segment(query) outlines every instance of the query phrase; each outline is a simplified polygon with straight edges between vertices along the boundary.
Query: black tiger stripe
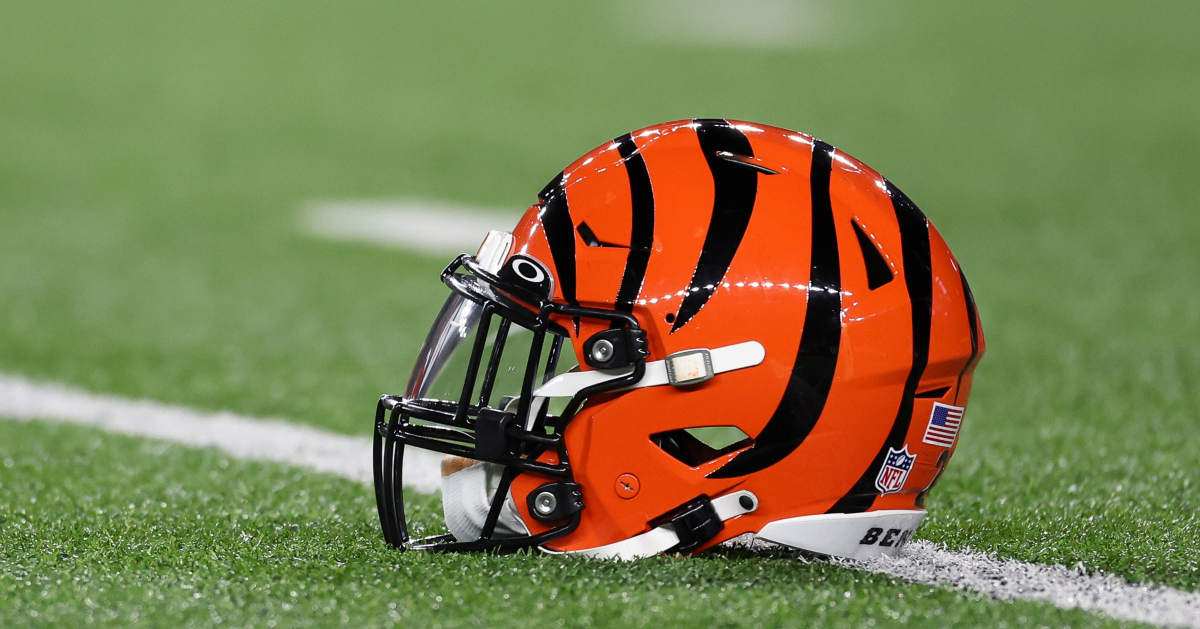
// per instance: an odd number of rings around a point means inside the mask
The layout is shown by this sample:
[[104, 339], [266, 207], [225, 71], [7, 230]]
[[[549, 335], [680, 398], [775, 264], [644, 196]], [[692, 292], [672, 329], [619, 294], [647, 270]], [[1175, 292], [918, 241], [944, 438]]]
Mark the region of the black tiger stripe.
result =
[[977, 308], [973, 295], [961, 266], [959, 270], [966, 306], [966, 314], [968, 319], [971, 345], [971, 355], [958, 376], [955, 394], [955, 404], [957, 404], [963, 378], [978, 356], [979, 343], [978, 334]]
[[928, 362], [932, 316], [932, 265], [928, 222], [925, 216], [908, 197], [888, 181], [887, 189], [892, 201], [900, 231], [906, 287], [909, 295], [912, 326], [912, 361], [897, 414], [887, 438], [874, 459], [851, 489], [830, 508], [826, 513], [860, 513], [869, 509], [879, 494], [875, 482], [890, 448], [900, 448], [905, 441], [912, 419], [916, 390]]
[[696, 120], [700, 146], [713, 178], [714, 190], [714, 202], [712, 216], [698, 262], [671, 329], [672, 334], [688, 323], [700, 310], [716, 291], [741, 243], [751, 217], [756, 197], [758, 172], [741, 164], [718, 157], [719, 152], [754, 157], [750, 143], [743, 133], [724, 120]]
[[615, 302], [615, 309], [630, 313], [644, 281], [653, 242], [655, 215], [653, 191], [646, 164], [631, 136], [627, 134], [615, 139], [619, 153], [623, 159], [630, 186], [632, 222], [630, 247], [622, 279]]
[[546, 235], [556, 269], [560, 288], [566, 301], [573, 305], [578, 305], [576, 294], [576, 276], [575, 231], [571, 217], [565, 192], [562, 187], [563, 173], [559, 173], [543, 190], [539, 196], [543, 201], [543, 207], [539, 217]]
[[839, 254], [836, 229], [829, 190], [833, 148], [824, 142], [814, 141], [810, 176], [812, 233], [810, 282], [808, 287], [806, 315], [797, 357], [786, 389], [776, 410], [751, 447], [724, 466], [710, 474], [708, 478], [728, 478], [750, 474], [777, 463], [793, 452], [808, 436], [822, 414], [835, 374], [841, 338], [841, 295]]

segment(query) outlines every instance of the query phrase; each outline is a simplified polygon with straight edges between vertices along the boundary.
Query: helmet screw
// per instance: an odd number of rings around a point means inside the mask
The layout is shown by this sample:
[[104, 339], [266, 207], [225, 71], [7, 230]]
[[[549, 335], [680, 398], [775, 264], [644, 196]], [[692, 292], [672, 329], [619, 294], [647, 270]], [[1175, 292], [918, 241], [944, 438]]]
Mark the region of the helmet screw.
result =
[[535, 509], [540, 515], [547, 516], [554, 512], [557, 506], [557, 499], [553, 493], [548, 491], [543, 491], [536, 496], [534, 501]]
[[614, 356], [614, 346], [608, 339], [598, 339], [593, 345], [591, 353], [594, 361], [598, 363], [606, 363]]
[[634, 475], [629, 473], [625, 473], [618, 476], [616, 480], [615, 489], [618, 496], [624, 499], [631, 499], [638, 495], [640, 488], [640, 480]]

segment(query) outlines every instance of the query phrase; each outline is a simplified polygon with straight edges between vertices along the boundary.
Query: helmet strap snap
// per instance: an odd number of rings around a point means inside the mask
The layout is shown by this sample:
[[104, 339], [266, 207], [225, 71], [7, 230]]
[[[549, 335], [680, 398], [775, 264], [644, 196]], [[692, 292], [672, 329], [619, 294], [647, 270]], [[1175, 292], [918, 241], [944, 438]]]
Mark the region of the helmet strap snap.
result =
[[648, 342], [645, 330], [632, 328], [615, 328], [596, 333], [587, 339], [584, 344], [584, 362], [595, 369], [618, 369], [627, 367], [649, 356]]

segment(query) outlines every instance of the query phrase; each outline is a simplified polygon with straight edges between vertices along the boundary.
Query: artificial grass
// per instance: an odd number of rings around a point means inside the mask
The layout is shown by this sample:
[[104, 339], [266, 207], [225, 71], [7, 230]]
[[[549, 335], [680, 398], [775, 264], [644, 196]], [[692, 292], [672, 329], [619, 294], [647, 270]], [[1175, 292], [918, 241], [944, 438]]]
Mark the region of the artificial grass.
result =
[[[847, 627], [884, 626], [1099, 627], [1120, 625], [1089, 613], [1024, 602], [995, 602], [964, 592], [899, 583], [884, 576], [783, 557], [728, 550], [693, 558], [658, 558], [626, 564], [539, 554], [512, 555], [400, 553], [387, 548], [379, 536], [369, 487], [280, 465], [234, 461], [212, 450], [196, 450], [67, 426], [4, 422], [0, 422], [0, 619], [2, 626], [291, 627], [501, 626], [524, 627], [655, 626], [668, 627]], [[413, 518], [431, 529], [438, 526], [438, 496], [413, 496]]]
[[[1197, 590], [1197, 467], [1200, 455], [1200, 212], [1194, 173], [1200, 162], [1200, 44], [1192, 32], [1200, 6], [1167, 1], [1147, 7], [1116, 3], [1020, 2], [970, 7], [953, 3], [853, 4], [854, 31], [832, 45], [789, 49], [657, 45], [623, 35], [623, 19], [596, 7], [538, 3], [359, 3], [214, 3], [177, 6], [141, 2], [5, 4], [0, 34], [0, 369], [106, 392], [299, 421], [364, 435], [378, 394], [398, 391], [444, 293], [435, 276], [447, 260], [312, 239], [299, 233], [297, 215], [311, 199], [423, 197], [520, 209], [565, 163], [607, 139], [645, 124], [694, 116], [729, 116], [813, 132], [884, 172], [925, 210], [956, 252], [977, 296], [988, 342], [956, 456], [928, 504], [932, 514], [921, 534], [956, 549], [968, 546]], [[827, 578], [822, 571], [787, 578]]]

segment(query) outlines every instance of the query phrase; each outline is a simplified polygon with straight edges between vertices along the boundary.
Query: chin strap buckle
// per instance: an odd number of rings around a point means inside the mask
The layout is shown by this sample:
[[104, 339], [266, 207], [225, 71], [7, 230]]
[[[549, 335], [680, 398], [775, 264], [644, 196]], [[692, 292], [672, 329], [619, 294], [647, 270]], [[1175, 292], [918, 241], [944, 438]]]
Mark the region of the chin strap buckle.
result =
[[691, 552], [719, 534], [724, 529], [724, 524], [708, 496], [700, 496], [675, 509], [670, 513], [651, 522], [651, 526], [669, 526], [679, 540], [678, 544], [663, 552], [669, 553], [686, 553]]

